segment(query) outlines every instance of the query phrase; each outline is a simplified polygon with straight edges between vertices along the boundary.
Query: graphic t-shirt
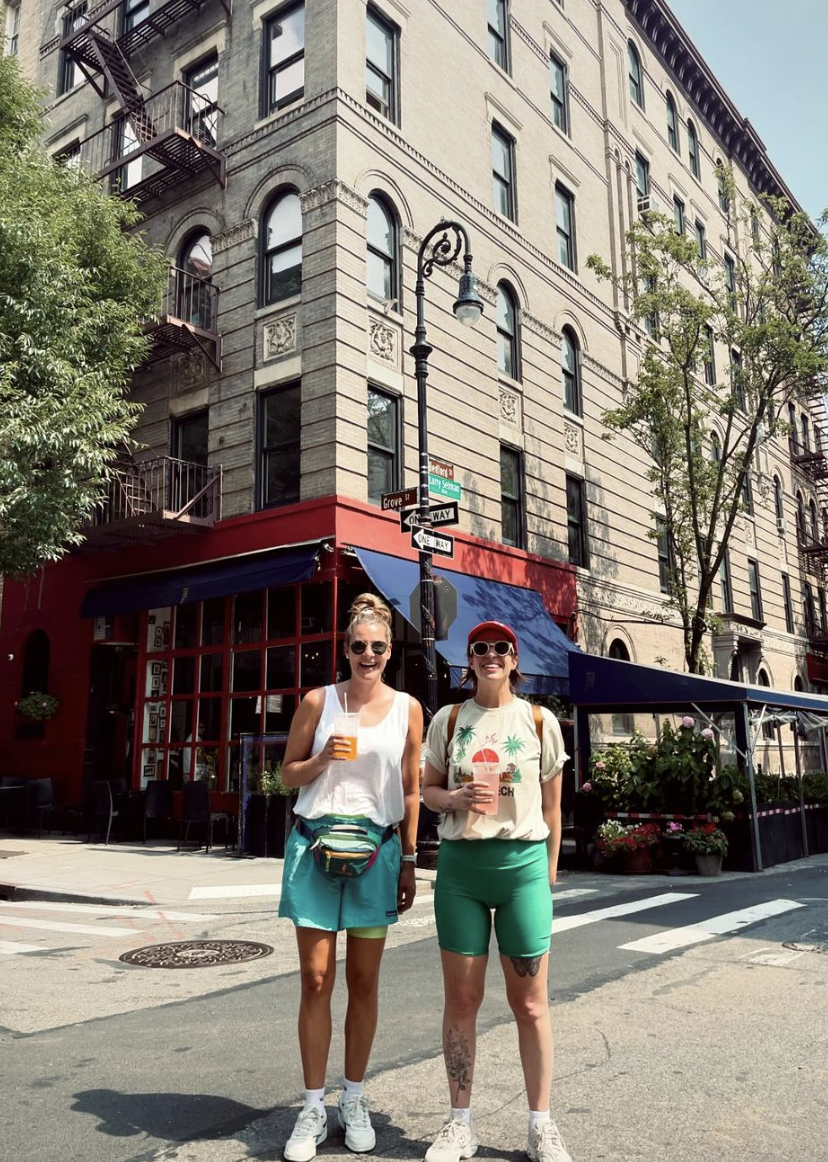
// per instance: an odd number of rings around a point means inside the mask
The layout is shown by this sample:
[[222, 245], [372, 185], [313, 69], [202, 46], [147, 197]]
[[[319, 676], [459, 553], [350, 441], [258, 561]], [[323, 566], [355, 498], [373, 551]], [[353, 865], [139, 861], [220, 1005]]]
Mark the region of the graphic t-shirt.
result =
[[440, 837], [447, 840], [497, 838], [512, 840], [544, 840], [549, 832], [542, 813], [541, 785], [559, 773], [567, 757], [557, 719], [549, 710], [543, 708], [543, 745], [541, 749], [530, 703], [516, 696], [507, 706], [488, 709], [481, 706], [472, 698], [461, 706], [455, 725], [450, 756], [445, 753], [450, 706], [443, 707], [435, 716], [428, 731], [425, 750], [427, 761], [443, 775], [448, 771], [447, 787], [451, 790], [472, 779], [472, 762], [500, 763], [500, 782], [497, 814], [486, 816], [463, 810], [445, 813], [439, 828]]

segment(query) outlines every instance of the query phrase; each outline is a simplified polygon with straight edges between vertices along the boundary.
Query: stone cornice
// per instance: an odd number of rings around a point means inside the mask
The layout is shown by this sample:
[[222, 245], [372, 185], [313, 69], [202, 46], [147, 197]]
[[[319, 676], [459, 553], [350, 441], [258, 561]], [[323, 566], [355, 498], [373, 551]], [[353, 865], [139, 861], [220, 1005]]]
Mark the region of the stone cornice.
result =
[[330, 202], [335, 200], [367, 217], [369, 203], [367, 199], [338, 178], [324, 183], [300, 195], [300, 201], [303, 214], [313, 211]]
[[559, 346], [562, 340], [562, 335], [552, 327], [535, 316], [521, 309], [520, 316], [521, 325], [530, 331], [537, 334], [551, 343]]

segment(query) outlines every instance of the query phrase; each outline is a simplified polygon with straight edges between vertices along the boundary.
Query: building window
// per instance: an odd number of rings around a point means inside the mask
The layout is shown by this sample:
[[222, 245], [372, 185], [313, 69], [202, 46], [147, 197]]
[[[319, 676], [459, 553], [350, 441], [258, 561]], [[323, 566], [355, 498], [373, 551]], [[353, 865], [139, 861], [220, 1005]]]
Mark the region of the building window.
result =
[[664, 518], [659, 516], [656, 520], [656, 538], [659, 574], [659, 583], [661, 592], [670, 594], [672, 587], [674, 564], [671, 541], [669, 536], [666, 522]]
[[692, 173], [697, 179], [700, 178], [700, 156], [697, 132], [692, 122], [688, 121], [687, 128], [688, 152], [688, 161]]
[[821, 587], [818, 591], [818, 599], [820, 619], [819, 628], [824, 635], [828, 627], [828, 607], [826, 607], [826, 592]]
[[724, 254], [724, 269], [725, 287], [731, 309], [735, 311], [737, 306], [736, 289], [736, 276], [734, 259], [730, 255]]
[[566, 326], [562, 333], [561, 356], [562, 390], [564, 407], [569, 411], [579, 416], [583, 414], [583, 405], [581, 379], [580, 348], [574, 332]]
[[717, 465], [721, 462], [721, 445], [720, 438], [717, 432], [715, 430], [711, 433], [710, 442], [711, 451], [710, 458], [712, 464]]
[[718, 202], [721, 210], [726, 216], [729, 215], [730, 205], [727, 181], [724, 171], [724, 164], [721, 158], [716, 161], [717, 171], [717, 188]]
[[186, 241], [180, 253], [176, 278], [176, 314], [179, 319], [202, 330], [214, 331], [213, 306], [213, 293], [211, 287], [213, 264], [212, 241], [209, 233], [200, 229]]
[[742, 484], [742, 503], [744, 511], [747, 515], [753, 516], [753, 499], [750, 473], [748, 469], [744, 473]]
[[637, 50], [631, 41], [628, 41], [628, 71], [630, 95], [634, 103], [643, 110], [645, 106], [642, 70], [640, 58]]
[[674, 218], [675, 230], [678, 235], [683, 235], [685, 232], [685, 204], [681, 198], [675, 195], [673, 200], [674, 212]]
[[[64, 50], [59, 55], [58, 95], [68, 92], [85, 80], [85, 75], [76, 60]], [[74, 31], [80, 28], [86, 22], [87, 2], [83, 2], [65, 12], [62, 18], [62, 38], [66, 38]]]
[[505, 71], [509, 72], [508, 11], [508, 0], [488, 0], [488, 50], [490, 58]]
[[715, 350], [713, 331], [710, 325], [705, 325], [704, 337], [703, 341], [704, 345], [704, 371], [705, 381], [707, 385], [711, 386], [715, 385], [716, 381]]
[[[126, 114], [113, 121], [111, 131], [113, 158], [127, 158], [141, 147], [132, 123]], [[143, 153], [131, 161], [126, 161], [111, 173], [109, 181], [112, 192], [122, 192], [130, 190], [141, 181], [143, 174]]]
[[369, 198], [367, 221], [367, 289], [371, 296], [400, 310], [400, 294], [398, 270], [398, 230], [395, 216], [383, 197], [373, 192]]
[[775, 516], [778, 522], [784, 521], [784, 501], [782, 485], [778, 476], [774, 476], [773, 480], [774, 484], [774, 500]]
[[400, 475], [400, 402], [398, 397], [371, 385], [368, 389], [367, 404], [367, 456], [368, 498], [371, 503], [379, 504], [383, 493], [394, 491], [399, 487]]
[[803, 610], [805, 622], [806, 636], [813, 636], [816, 621], [814, 600], [812, 587], [810, 583], [806, 581], [803, 586]]
[[678, 118], [675, 103], [672, 95], [668, 93], [666, 98], [667, 130], [668, 142], [672, 150], [679, 155], [680, 152], [679, 129]]
[[213, 54], [185, 72], [184, 81], [189, 90], [186, 94], [186, 122], [190, 133], [198, 140], [214, 149], [217, 142], [218, 116], [218, 54]]
[[718, 572], [718, 576], [720, 588], [721, 607], [723, 612], [730, 612], [733, 608], [733, 601], [729, 562], [729, 557], [727, 551], [725, 551]]
[[179, 460], [206, 467], [208, 462], [209, 413], [206, 409], [171, 421], [171, 456]]
[[[629, 714], [612, 714], [612, 734], [632, 735], [634, 728], [634, 716]], [[613, 639], [608, 651], [608, 658], [629, 662], [630, 658], [629, 650], [622, 639]]]
[[493, 201], [495, 210], [512, 221], [516, 221], [516, 206], [514, 184], [514, 141], [497, 123], [493, 123], [491, 131], [492, 164], [493, 178]]
[[810, 452], [810, 436], [809, 417], [803, 412], [800, 417], [801, 439], [801, 451], [805, 453]]
[[698, 220], [695, 221], [695, 235], [698, 254], [700, 260], [706, 261], [706, 233], [704, 225]]
[[740, 411], [746, 412], [746, 399], [744, 382], [744, 378], [742, 372], [742, 358], [740, 353], [732, 349], [730, 351], [730, 373], [732, 389], [736, 405]]
[[786, 631], [791, 634], [795, 632], [790, 581], [788, 574], [781, 574], [782, 579], [783, 599], [784, 613], [785, 617]]
[[121, 10], [122, 14], [122, 32], [126, 33], [145, 21], [149, 15], [150, 5], [150, 0], [124, 0]]
[[368, 7], [366, 19], [366, 103], [393, 123], [399, 124], [397, 66], [398, 56], [399, 30], [373, 9]]
[[262, 114], [264, 116], [279, 109], [302, 96], [304, 91], [305, 14], [304, 2], [284, 8], [267, 19], [264, 26], [264, 86]]
[[587, 531], [587, 522], [584, 479], [567, 474], [566, 480], [567, 531], [568, 537], [568, 560], [571, 565], [588, 568]]
[[517, 315], [517, 305], [513, 294], [507, 284], [499, 283], [497, 287], [496, 314], [498, 371], [509, 378], [516, 380], [520, 379]]
[[575, 225], [574, 214], [574, 196], [558, 182], [555, 187], [556, 213], [556, 228], [558, 247], [558, 259], [561, 265], [573, 271], [576, 267]]
[[301, 386], [299, 382], [264, 393], [259, 396], [259, 487], [260, 507], [265, 508], [299, 502], [300, 493]]
[[278, 195], [269, 204], [263, 215], [261, 304], [266, 305], [278, 302], [301, 293], [302, 270], [302, 221], [300, 199], [295, 191], [289, 190]]
[[191, 517], [207, 517], [210, 500], [205, 496], [199, 496], [207, 482], [206, 469], [209, 463], [209, 413], [207, 409], [171, 420], [170, 444], [169, 489], [173, 511], [180, 512], [186, 508]]
[[503, 543], [520, 548], [525, 548], [524, 518], [524, 476], [523, 457], [521, 451], [501, 443], [500, 448], [501, 487], [501, 538]]
[[7, 3], [5, 14], [5, 30], [4, 55], [11, 57], [18, 55], [19, 47], [20, 5], [20, 0], [15, 3]]
[[568, 77], [566, 65], [554, 54], [550, 54], [550, 90], [553, 122], [562, 132], [568, 135], [570, 131], [569, 120]]
[[[647, 333], [653, 340], [658, 341], [660, 337], [660, 324], [659, 313], [657, 307], [653, 307], [653, 309], [647, 311], [644, 317], [644, 326]], [[649, 296], [655, 296], [657, 291], [657, 280], [655, 275], [650, 275], [643, 280], [643, 293]]]
[[809, 503], [808, 508], [810, 528], [810, 533], [812, 541], [816, 543], [820, 543], [817, 506], [815, 501], [812, 497]]
[[650, 192], [650, 168], [648, 160], [643, 157], [640, 153], [636, 152], [635, 158], [636, 168], [636, 187], [638, 200], [640, 205], [642, 200], [648, 197]]
[[55, 161], [65, 168], [73, 169], [79, 167], [81, 161], [80, 140], [75, 140], [62, 148], [59, 153], [55, 155]]
[[804, 544], [806, 537], [805, 507], [802, 493], [798, 491], [796, 495], [796, 512], [797, 534], [800, 545]]
[[748, 575], [751, 609], [751, 614], [754, 620], [759, 621], [763, 619], [761, 594], [758, 565], [757, 560], [748, 558]]

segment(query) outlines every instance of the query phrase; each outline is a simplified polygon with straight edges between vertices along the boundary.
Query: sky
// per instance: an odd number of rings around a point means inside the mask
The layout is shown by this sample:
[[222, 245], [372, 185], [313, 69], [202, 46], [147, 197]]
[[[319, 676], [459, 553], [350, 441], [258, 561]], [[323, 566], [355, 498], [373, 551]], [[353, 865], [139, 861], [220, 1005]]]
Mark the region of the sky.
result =
[[670, 7], [741, 114], [751, 122], [781, 176], [805, 210], [816, 219], [828, 206], [828, 0], [668, 0]]

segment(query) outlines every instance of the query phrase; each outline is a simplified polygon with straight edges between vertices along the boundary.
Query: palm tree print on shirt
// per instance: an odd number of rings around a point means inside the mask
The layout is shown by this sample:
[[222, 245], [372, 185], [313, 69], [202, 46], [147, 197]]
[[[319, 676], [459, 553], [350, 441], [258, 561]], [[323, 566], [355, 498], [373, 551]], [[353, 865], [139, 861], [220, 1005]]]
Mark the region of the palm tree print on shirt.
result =
[[455, 761], [458, 763], [462, 761], [465, 756], [466, 752], [474, 737], [474, 728], [471, 726], [462, 726], [457, 730], [455, 748]]

